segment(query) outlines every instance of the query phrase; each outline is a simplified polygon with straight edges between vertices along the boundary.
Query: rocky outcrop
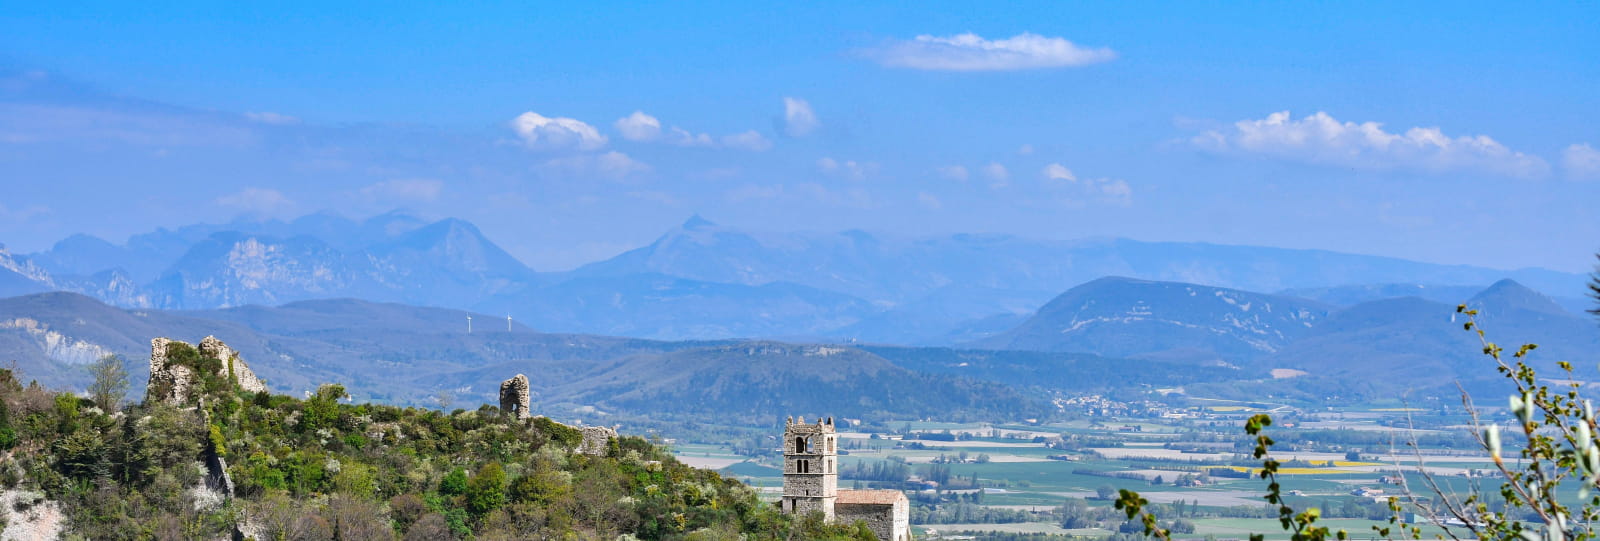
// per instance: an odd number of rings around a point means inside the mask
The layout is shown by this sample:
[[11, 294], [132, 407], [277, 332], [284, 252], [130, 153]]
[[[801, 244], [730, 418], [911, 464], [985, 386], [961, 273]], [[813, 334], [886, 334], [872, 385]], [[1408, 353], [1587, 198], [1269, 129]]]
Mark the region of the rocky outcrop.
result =
[[576, 451], [582, 454], [594, 456], [604, 456], [607, 452], [608, 445], [610, 440], [619, 436], [615, 428], [595, 426], [586, 426], [580, 428], [583, 438]]
[[524, 374], [517, 375], [501, 383], [499, 393], [499, 406], [502, 413], [513, 414], [519, 419], [529, 418], [530, 399], [529, 380]]
[[[184, 404], [195, 400], [193, 389], [200, 380], [194, 367], [177, 362], [171, 358], [171, 349], [176, 345], [188, 347], [187, 343], [158, 336], [151, 343], [150, 374], [147, 387], [147, 400], [157, 400], [173, 404]], [[213, 336], [207, 336], [196, 349], [200, 356], [221, 361], [215, 376], [234, 382], [240, 389], [250, 392], [265, 392], [267, 388], [235, 351]]]

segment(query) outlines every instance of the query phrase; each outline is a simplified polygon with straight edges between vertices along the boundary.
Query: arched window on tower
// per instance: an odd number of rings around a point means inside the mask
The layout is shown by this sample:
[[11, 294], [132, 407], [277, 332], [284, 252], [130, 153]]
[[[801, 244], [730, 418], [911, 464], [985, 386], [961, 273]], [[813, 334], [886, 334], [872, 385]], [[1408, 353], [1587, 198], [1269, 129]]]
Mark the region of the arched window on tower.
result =
[[797, 463], [797, 473], [809, 473], [808, 468], [808, 461], [804, 460], [799, 460]]
[[806, 445], [806, 441], [804, 437], [796, 437], [795, 444], [795, 453], [803, 453], [807, 452]]

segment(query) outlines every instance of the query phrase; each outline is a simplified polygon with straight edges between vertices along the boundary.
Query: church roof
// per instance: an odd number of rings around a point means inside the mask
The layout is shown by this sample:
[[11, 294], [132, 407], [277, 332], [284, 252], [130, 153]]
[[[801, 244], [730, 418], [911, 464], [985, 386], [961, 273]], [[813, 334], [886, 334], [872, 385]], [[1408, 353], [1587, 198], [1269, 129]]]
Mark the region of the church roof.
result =
[[906, 496], [901, 491], [895, 490], [838, 490], [835, 504], [866, 505], [891, 505], [900, 500], [907, 500]]

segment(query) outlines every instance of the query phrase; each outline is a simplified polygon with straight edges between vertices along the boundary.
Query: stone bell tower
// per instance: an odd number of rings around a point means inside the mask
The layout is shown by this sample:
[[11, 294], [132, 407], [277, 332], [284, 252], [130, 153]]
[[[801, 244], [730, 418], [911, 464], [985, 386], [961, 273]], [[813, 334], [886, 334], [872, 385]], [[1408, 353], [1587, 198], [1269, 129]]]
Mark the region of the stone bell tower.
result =
[[807, 514], [813, 511], [822, 511], [828, 520], [834, 519], [837, 494], [837, 464], [836, 443], [837, 437], [832, 417], [820, 419], [814, 424], [806, 424], [803, 417], [797, 419], [790, 417], [786, 422], [783, 445], [784, 463], [781, 511], [791, 514]]

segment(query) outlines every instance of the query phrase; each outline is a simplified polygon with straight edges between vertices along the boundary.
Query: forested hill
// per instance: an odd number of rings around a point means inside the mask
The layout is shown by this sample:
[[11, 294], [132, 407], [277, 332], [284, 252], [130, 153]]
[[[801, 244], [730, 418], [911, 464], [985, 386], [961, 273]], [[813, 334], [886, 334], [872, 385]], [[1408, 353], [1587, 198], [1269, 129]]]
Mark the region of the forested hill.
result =
[[204, 394], [184, 404], [144, 403], [118, 408], [115, 393], [86, 398], [22, 384], [11, 370], [0, 370], [0, 489], [17, 510], [9, 527], [43, 536], [86, 539], [319, 539], [406, 540], [615, 539], [624, 534], [643, 539], [869, 539], [862, 525], [825, 525], [810, 519], [793, 519], [759, 500], [751, 488], [710, 471], [684, 466], [662, 449], [639, 437], [613, 438], [598, 457], [574, 451], [581, 437], [574, 429], [542, 418], [518, 419], [490, 406], [452, 412], [345, 402], [343, 387], [328, 384], [306, 399], [247, 392], [214, 377], [198, 382]]

